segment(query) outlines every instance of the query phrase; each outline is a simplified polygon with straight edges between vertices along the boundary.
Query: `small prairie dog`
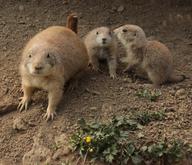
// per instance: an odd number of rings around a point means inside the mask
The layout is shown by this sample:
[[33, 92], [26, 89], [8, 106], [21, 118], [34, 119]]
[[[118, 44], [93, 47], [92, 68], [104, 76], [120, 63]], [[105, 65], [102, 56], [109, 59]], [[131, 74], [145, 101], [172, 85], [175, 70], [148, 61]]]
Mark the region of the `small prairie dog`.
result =
[[142, 28], [136, 25], [129, 25], [129, 24], [120, 27], [114, 30], [115, 34], [117, 35], [117, 37], [124, 46], [127, 52], [127, 56], [121, 60], [126, 63], [127, 63], [127, 66], [125, 70], [130, 71], [133, 67], [138, 66], [142, 67], [147, 74], [149, 79], [153, 82], [154, 87], [157, 87], [166, 82], [179, 82], [184, 80], [186, 78], [183, 75], [179, 76], [174, 75], [173, 70], [173, 61], [171, 53], [167, 47], [163, 44], [157, 41], [148, 41], [146, 38], [145, 33]]
[[22, 88], [24, 95], [21, 99], [21, 101], [18, 106], [18, 108], [20, 111], [28, 109], [28, 104], [31, 99], [33, 92], [35, 88], [39, 88], [48, 91], [48, 104], [47, 111], [45, 115], [46, 120], [53, 119], [55, 114], [56, 108], [62, 97], [64, 85], [68, 80], [74, 77], [88, 66], [88, 56], [86, 48], [84, 44], [76, 34], [70, 29], [65, 27], [59, 26], [53, 26], [44, 30], [36, 35], [28, 42], [23, 51], [19, 70], [21, 75], [22, 81]]
[[107, 27], [99, 27], [89, 32], [85, 37], [84, 42], [86, 46], [88, 53], [90, 60], [89, 58], [89, 63], [92, 65], [94, 70], [98, 71], [99, 69], [99, 60], [106, 60], [108, 65], [110, 77], [114, 79], [116, 76], [117, 60], [116, 53], [117, 46], [116, 37], [114, 36], [112, 31]]

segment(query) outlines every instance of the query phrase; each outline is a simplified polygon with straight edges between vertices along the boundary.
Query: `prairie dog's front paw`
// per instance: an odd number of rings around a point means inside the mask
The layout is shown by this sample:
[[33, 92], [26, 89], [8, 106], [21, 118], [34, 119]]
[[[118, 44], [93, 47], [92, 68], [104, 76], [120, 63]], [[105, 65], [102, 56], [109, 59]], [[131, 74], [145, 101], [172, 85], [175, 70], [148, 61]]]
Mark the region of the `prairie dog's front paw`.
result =
[[28, 104], [29, 106], [30, 99], [26, 97], [21, 97], [20, 99], [22, 100], [20, 101], [18, 106], [17, 107], [17, 108], [20, 112], [24, 110], [27, 110], [28, 108]]
[[52, 120], [53, 120], [56, 115], [57, 115], [55, 111], [47, 110], [46, 115], [45, 113], [44, 118], [47, 120], [45, 121]]
[[114, 79], [118, 77], [117, 76], [116, 73], [111, 73], [110, 76], [110, 78]]

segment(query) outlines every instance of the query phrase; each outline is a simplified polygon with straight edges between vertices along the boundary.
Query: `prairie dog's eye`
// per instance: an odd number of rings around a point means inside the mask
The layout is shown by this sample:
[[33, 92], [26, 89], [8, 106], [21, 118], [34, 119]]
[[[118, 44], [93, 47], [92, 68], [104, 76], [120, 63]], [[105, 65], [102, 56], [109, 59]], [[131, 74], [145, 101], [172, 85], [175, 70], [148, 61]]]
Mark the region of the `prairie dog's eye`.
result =
[[133, 34], [133, 36], [136, 36], [137, 32], [135, 31]]
[[100, 32], [96, 32], [96, 35], [100, 34], [98, 33]]
[[51, 55], [47, 54], [47, 58], [50, 58], [50, 56]]
[[128, 30], [126, 29], [122, 29], [122, 32], [126, 33]]
[[30, 53], [28, 57], [31, 58], [32, 57]]
[[112, 35], [112, 32], [110, 30], [109, 35]]

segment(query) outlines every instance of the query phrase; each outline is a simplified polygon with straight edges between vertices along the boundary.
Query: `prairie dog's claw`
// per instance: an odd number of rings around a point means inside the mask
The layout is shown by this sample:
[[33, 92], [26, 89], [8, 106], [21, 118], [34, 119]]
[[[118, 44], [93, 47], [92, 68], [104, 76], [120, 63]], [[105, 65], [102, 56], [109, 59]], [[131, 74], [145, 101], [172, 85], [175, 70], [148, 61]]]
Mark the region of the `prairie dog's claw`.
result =
[[110, 78], [115, 79], [116, 77], [116, 75], [115, 74], [111, 74], [110, 77]]
[[50, 118], [52, 121], [57, 114], [56, 113], [56, 112], [46, 112], [46, 115], [45, 113], [44, 117], [46, 120], [47, 122]]
[[19, 102], [19, 106], [18, 104], [17, 108], [20, 112], [24, 110], [27, 110], [28, 109], [28, 105], [30, 101], [30, 100], [24, 97], [21, 97], [18, 99], [22, 101]]

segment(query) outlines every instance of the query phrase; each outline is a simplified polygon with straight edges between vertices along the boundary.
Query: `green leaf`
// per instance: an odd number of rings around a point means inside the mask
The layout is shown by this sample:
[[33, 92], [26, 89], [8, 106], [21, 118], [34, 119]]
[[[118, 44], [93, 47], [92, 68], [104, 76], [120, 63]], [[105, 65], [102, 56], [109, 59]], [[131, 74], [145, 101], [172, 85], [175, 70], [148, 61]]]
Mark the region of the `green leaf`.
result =
[[113, 159], [114, 161], [114, 156], [111, 154], [107, 155], [106, 158], [107, 162], [112, 163]]
[[140, 155], [133, 155], [135, 156], [131, 156], [132, 161], [134, 165], [138, 165], [141, 164], [143, 159], [142, 158]]

